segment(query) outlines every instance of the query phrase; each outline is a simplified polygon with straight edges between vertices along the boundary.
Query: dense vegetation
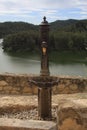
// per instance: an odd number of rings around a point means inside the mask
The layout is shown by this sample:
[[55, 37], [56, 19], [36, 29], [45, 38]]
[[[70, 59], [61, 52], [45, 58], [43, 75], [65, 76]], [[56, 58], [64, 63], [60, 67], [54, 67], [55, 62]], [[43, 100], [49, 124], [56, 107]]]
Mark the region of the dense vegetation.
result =
[[[69, 20], [62, 21], [60, 20], [49, 24], [51, 24], [50, 39], [50, 50], [63, 51], [67, 50], [70, 51], [82, 51], [87, 49], [87, 20], [71, 20], [73, 19]], [[3, 47], [4, 51], [14, 52], [29, 51], [34, 51], [39, 50], [39, 26], [36, 26], [28, 23], [18, 22], [6, 22], [4, 23], [0, 23], [0, 35], [1, 39], [2, 37], [4, 38]]]
[[10, 35], [9, 35], [4, 38], [3, 47], [4, 51], [13, 52], [22, 52], [25, 51], [23, 52], [27, 51], [25, 52], [29, 51], [33, 51], [37, 50], [39, 46], [38, 45], [38, 37], [36, 31], [28, 31], [30, 32], [26, 31], [28, 32], [23, 32], [17, 33]]
[[12, 34], [23, 31], [33, 30], [33, 31], [38, 29], [38, 27], [32, 24], [30, 24], [22, 22], [3, 22], [5, 23], [0, 23], [0, 38], [1, 38], [9, 34]]

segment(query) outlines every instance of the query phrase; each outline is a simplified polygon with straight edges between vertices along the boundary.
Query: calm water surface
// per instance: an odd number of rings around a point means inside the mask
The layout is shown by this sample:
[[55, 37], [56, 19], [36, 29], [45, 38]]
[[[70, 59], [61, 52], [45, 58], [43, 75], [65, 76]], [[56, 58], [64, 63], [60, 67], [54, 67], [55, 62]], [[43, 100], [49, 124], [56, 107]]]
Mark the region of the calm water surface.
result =
[[[81, 54], [67, 53], [59, 53], [55, 52], [52, 54], [50, 54], [50, 71], [53, 76], [53, 74], [56, 75], [63, 75], [78, 76], [87, 77], [87, 59], [86, 54], [80, 53]], [[8, 54], [4, 52], [3, 53], [2, 47], [0, 44], [0, 73], [4, 73], [6, 72], [10, 73], [25, 74], [25, 73], [30, 74], [39, 74], [40, 72], [40, 56], [38, 55], [33, 54], [23, 55], [24, 54], [19, 55], [13, 54], [15, 55]]]

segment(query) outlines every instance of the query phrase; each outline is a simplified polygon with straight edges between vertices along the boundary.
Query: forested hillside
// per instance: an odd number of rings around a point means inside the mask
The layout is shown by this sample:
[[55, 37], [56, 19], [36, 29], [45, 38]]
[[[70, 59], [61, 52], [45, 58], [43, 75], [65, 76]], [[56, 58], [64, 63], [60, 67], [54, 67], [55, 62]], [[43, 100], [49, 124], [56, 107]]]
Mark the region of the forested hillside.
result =
[[1, 38], [9, 34], [11, 34], [19, 32], [32, 30], [35, 31], [33, 30], [38, 30], [38, 26], [36, 26], [32, 24], [21, 22], [3, 22], [5, 23], [0, 23], [0, 38]]
[[[59, 51], [66, 51], [64, 50], [71, 51], [82, 51], [87, 49], [87, 20], [76, 20], [70, 19], [68, 20], [58, 20], [54, 22], [50, 23], [50, 50]], [[3, 38], [4, 38], [3, 47], [4, 51], [13, 51], [17, 52], [26, 51], [30, 51], [38, 50], [39, 42], [39, 26], [34, 25], [32, 24], [21, 22], [6, 22], [4, 23], [0, 23], [0, 37]]]
[[71, 32], [78, 31], [87, 31], [87, 20], [78, 20], [70, 19], [68, 20], [58, 20], [54, 22], [51, 23], [51, 26], [52, 30], [61, 31], [73, 31]]

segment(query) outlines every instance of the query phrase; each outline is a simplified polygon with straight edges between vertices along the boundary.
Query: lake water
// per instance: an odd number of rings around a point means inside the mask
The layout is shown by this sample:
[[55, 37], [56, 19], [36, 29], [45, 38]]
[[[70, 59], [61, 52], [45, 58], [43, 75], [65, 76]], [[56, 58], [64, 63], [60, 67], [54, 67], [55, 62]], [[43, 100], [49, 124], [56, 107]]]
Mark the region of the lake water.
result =
[[[78, 76], [87, 77], [87, 59], [86, 54], [82, 53], [77, 54], [73, 53], [59, 53], [55, 52], [51, 54], [50, 55], [50, 64], [49, 62], [50, 68], [50, 73], [53, 75], [65, 75], [63, 76], [67, 75], [68, 77], [68, 75], [73, 76]], [[22, 55], [13, 54], [13, 55], [5, 53], [5, 51], [4, 53], [1, 45], [0, 46], [0, 73], [4, 73], [6, 72], [10, 73], [23, 74], [39, 74], [40, 72], [40, 55], [32, 54], [25, 55], [21, 54]]]

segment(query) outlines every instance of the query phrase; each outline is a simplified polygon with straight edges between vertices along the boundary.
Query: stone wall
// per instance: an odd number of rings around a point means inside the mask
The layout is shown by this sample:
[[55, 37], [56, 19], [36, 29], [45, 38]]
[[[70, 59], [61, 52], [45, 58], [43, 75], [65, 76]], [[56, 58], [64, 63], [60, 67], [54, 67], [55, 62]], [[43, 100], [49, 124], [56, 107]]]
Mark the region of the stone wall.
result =
[[[33, 76], [31, 75], [25, 75], [27, 74], [23, 75], [9, 74], [0, 74], [0, 94], [37, 94], [37, 87], [33, 85], [30, 85], [29, 82], [28, 82], [31, 77], [34, 77], [34, 74]], [[87, 92], [87, 78], [75, 77], [58, 77], [59, 82], [57, 86], [55, 86], [51, 89], [53, 89], [53, 94], [60, 94], [64, 93], [62, 94], [76, 93], [83, 92]]]

